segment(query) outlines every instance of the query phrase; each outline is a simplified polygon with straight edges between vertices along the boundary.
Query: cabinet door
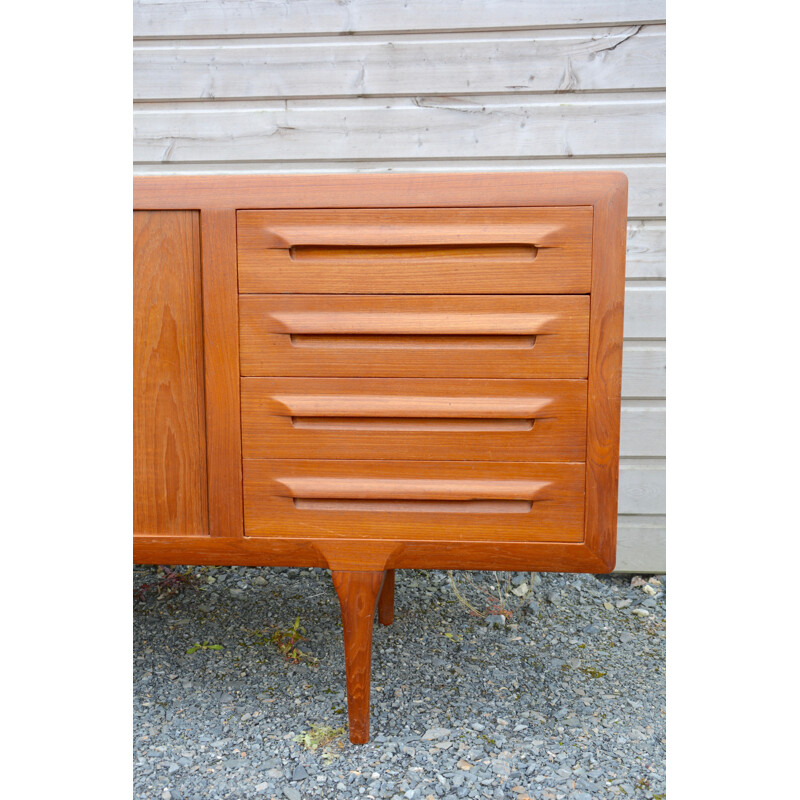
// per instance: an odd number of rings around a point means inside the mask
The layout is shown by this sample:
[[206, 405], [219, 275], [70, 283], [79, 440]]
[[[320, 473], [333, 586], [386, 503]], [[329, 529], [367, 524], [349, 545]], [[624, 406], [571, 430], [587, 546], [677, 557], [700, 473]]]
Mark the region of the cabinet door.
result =
[[208, 533], [208, 517], [203, 370], [202, 298], [198, 212], [189, 211], [135, 211], [133, 231], [134, 253], [134, 374], [134, 418], [133, 441], [134, 469], [134, 533], [151, 535], [203, 535]]

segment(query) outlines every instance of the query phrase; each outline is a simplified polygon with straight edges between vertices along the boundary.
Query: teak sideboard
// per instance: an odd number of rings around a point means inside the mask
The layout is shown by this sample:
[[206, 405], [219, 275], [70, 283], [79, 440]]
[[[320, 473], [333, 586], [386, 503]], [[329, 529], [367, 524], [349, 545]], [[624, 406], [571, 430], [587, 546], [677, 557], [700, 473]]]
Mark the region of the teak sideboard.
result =
[[615, 562], [627, 179], [613, 172], [455, 174], [152, 176], [134, 178], [134, 561], [138, 563], [329, 567], [342, 608], [351, 742], [368, 741], [372, 626], [376, 608], [382, 624], [392, 621], [395, 568], [609, 572]]

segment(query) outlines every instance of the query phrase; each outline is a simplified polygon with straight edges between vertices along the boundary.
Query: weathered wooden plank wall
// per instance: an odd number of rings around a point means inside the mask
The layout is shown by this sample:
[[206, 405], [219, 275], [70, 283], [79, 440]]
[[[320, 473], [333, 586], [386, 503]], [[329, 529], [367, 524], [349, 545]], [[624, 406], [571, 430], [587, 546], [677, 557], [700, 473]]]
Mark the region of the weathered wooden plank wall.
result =
[[265, 0], [134, 0], [134, 168], [137, 173], [468, 171], [607, 169], [625, 171], [630, 182], [623, 386], [618, 570], [659, 571], [665, 568], [665, 15], [664, 0], [444, 0], [440, 2], [379, 0]]

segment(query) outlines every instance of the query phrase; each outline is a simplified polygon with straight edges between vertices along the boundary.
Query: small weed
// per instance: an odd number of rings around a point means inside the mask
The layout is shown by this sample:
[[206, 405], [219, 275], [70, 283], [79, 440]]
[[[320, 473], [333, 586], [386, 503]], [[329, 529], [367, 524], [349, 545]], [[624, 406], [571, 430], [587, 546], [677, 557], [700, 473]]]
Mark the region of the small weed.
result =
[[450, 640], [456, 642], [462, 642], [463, 636], [459, 634], [455, 634], [446, 631], [443, 635]]
[[491, 615], [502, 615], [509, 621], [530, 593], [533, 582], [533, 572], [529, 582], [513, 588], [511, 582], [512, 572], [491, 572], [492, 580], [487, 581], [488, 574], [477, 573], [478, 579], [469, 571], [456, 571], [450, 570], [448, 574], [449, 581], [458, 602], [466, 608], [471, 616], [482, 618]]
[[196, 652], [199, 650], [222, 650], [224, 645], [215, 644], [213, 645], [206, 641], [202, 643], [196, 643], [188, 649], [186, 651], [187, 654], [191, 654]]
[[315, 751], [322, 749], [322, 756], [325, 761], [330, 762], [336, 757], [333, 748], [340, 750], [344, 747], [340, 738], [345, 734], [345, 727], [340, 727], [335, 729], [329, 726], [313, 723], [311, 729], [304, 733], [294, 737], [294, 741], [301, 744], [308, 750]]
[[254, 643], [259, 645], [274, 644], [287, 660], [295, 664], [305, 662], [312, 667], [319, 665], [319, 659], [297, 647], [298, 643], [307, 639], [303, 634], [307, 632], [300, 624], [300, 619], [298, 616], [290, 628], [275, 628], [271, 634], [267, 635], [268, 629], [264, 631], [249, 631], [257, 636]]
[[599, 678], [605, 676], [606, 672], [602, 672], [594, 668], [586, 667], [581, 667], [580, 671], [592, 678]]
[[641, 778], [636, 782], [635, 787], [636, 789], [645, 790], [650, 788], [650, 781], [646, 778]]
[[134, 599], [144, 603], [149, 592], [156, 591], [158, 599], [175, 595], [180, 592], [194, 581], [194, 577], [191, 566], [185, 573], [176, 572], [172, 567], [162, 565], [160, 568], [164, 573], [163, 577], [154, 583], [150, 584], [146, 583], [133, 590]]

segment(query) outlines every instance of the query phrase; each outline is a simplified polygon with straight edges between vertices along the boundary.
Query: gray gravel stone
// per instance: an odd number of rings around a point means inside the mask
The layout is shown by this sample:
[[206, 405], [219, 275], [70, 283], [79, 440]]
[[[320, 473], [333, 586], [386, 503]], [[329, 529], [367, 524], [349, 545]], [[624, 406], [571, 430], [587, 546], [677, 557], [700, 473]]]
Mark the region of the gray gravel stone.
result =
[[[664, 672], [666, 584], [662, 577], [655, 596], [630, 585], [630, 577], [517, 573], [509, 585], [533, 587], [525, 598], [512, 597], [514, 613], [502, 626], [471, 617], [455, 598], [445, 572], [398, 571], [394, 625], [374, 627], [373, 641], [371, 742], [355, 747], [341, 734], [327, 748], [307, 749], [301, 739], [317, 725], [346, 729], [347, 713], [339, 606], [327, 570], [211, 567], [195, 569], [199, 582], [177, 595], [134, 604], [134, 800], [191, 800], [236, 800], [247, 797], [311, 800], [409, 800], [465, 798], [507, 800], [526, 793], [537, 800], [623, 800], [622, 786], [646, 800], [665, 792]], [[299, 647], [320, 660], [317, 667], [287, 662], [270, 641], [272, 630], [291, 627], [298, 615], [306, 637]], [[134, 585], [157, 581], [155, 567], [134, 567]], [[206, 641], [224, 648], [185, 654], [193, 643]], [[646, 778], [649, 790], [638, 788]]]
[[450, 735], [451, 731], [450, 729], [434, 727], [427, 730], [421, 738], [424, 741], [439, 739], [445, 738]]

